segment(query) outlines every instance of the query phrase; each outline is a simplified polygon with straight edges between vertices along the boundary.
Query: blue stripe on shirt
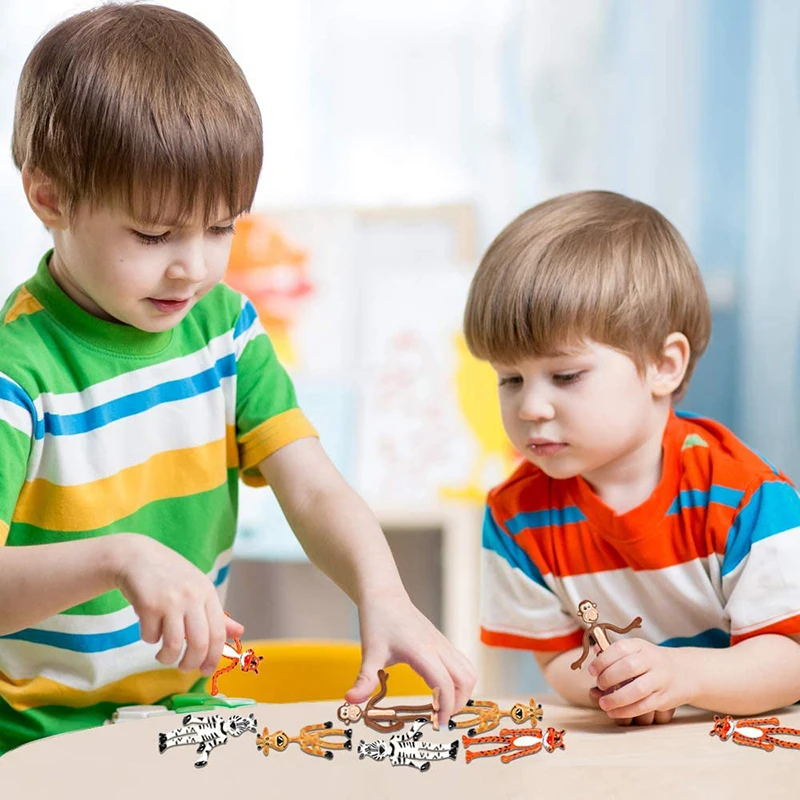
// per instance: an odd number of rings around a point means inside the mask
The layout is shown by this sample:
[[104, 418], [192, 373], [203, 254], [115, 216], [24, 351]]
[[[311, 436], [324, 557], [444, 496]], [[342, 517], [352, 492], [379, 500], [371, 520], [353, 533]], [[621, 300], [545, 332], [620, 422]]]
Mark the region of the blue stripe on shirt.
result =
[[668, 510], [667, 515], [679, 514], [682, 509], [700, 507], [707, 507], [711, 502], [733, 508], [737, 508], [744, 495], [743, 491], [713, 484], [708, 491], [694, 489], [684, 490], [679, 493]]
[[675, 637], [661, 642], [659, 646], [670, 647], [693, 647], [723, 649], [729, 647], [731, 638], [729, 633], [717, 628], [711, 628], [694, 636], [688, 637]]
[[251, 302], [247, 300], [235, 324], [233, 338], [236, 339], [250, 328], [257, 316], [257, 312]]
[[223, 378], [234, 376], [236, 369], [235, 354], [229, 354], [217, 360], [215, 364], [202, 372], [182, 379], [170, 381], [112, 400], [79, 413], [64, 415], [45, 413], [43, 430], [52, 435], [75, 435], [97, 429], [120, 419], [142, 413], [159, 405], [201, 395], [219, 388]]
[[506, 522], [506, 526], [509, 532], [515, 535], [526, 529], [533, 529], [554, 526], [559, 527], [567, 524], [583, 522], [587, 519], [581, 510], [576, 505], [559, 508], [552, 508], [531, 512], [523, 512], [517, 514]]
[[771, 481], [762, 484], [752, 496], [745, 507], [737, 515], [728, 533], [721, 572], [723, 576], [733, 571], [749, 555], [752, 545], [771, 536], [800, 526], [800, 499], [794, 487], [785, 481]]
[[499, 555], [513, 568], [519, 569], [530, 579], [544, 588], [548, 589], [541, 572], [524, 549], [517, 543], [513, 537], [503, 531], [496, 522], [489, 508], [487, 506], [484, 520], [482, 538], [482, 547]]

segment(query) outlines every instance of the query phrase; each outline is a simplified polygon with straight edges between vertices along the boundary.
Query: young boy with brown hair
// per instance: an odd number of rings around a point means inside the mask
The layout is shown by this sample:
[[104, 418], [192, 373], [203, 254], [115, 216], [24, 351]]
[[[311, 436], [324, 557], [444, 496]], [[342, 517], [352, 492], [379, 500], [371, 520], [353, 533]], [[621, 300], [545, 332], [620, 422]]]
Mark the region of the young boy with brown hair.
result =
[[[490, 361], [497, 373], [504, 427], [525, 461], [509, 479], [489, 493], [483, 536], [482, 640], [489, 645], [531, 649], [551, 686], [574, 704], [598, 705], [620, 724], [666, 722], [681, 703], [738, 716], [758, 714], [800, 700], [800, 499], [789, 480], [720, 424], [674, 410], [710, 337], [711, 313], [700, 273], [682, 237], [660, 213], [645, 204], [609, 192], [580, 192], [545, 201], [514, 220], [490, 245], [472, 282], [465, 315], [465, 337], [474, 356]], [[583, 671], [573, 668], [582, 651], [583, 630], [577, 609], [584, 600], [595, 602], [600, 619], [620, 626], [641, 615], [642, 628], [617, 639]]]
[[222, 284], [235, 221], [252, 203], [262, 162], [262, 128], [258, 106], [239, 67], [216, 36], [195, 19], [165, 7], [111, 4], [66, 19], [41, 38], [26, 61], [19, 84], [12, 146], [27, 201], [53, 235], [54, 249], [43, 256], [33, 277], [11, 294], [0, 315], [0, 436], [4, 457], [0, 491], [0, 595], [0, 753], [40, 736], [101, 724], [120, 705], [153, 703], [197, 686], [216, 668], [226, 638], [243, 633], [240, 625], [222, 614], [236, 524], [238, 481], [271, 486], [306, 553], [358, 605], [363, 656], [361, 672], [345, 699], [356, 704], [368, 698], [384, 665], [406, 660], [440, 693], [442, 720], [463, 705], [476, 679], [472, 667], [410, 602], [377, 521], [328, 460], [249, 301]]

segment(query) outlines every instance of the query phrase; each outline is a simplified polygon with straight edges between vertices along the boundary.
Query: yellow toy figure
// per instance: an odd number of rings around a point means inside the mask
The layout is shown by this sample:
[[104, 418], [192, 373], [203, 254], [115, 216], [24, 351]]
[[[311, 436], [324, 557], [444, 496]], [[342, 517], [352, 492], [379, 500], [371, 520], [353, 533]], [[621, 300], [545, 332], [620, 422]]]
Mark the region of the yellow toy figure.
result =
[[[351, 740], [352, 734], [352, 729], [334, 729], [331, 721], [320, 724], [314, 724], [303, 727], [297, 737], [290, 737], [283, 731], [278, 731], [273, 734], [269, 734], [268, 728], [264, 728], [262, 734], [256, 738], [257, 749], [262, 752], [264, 756], [268, 756], [270, 749], [280, 752], [284, 751], [290, 743], [298, 743], [302, 751], [310, 755], [321, 757], [331, 760], [334, 754], [330, 750], [352, 750]], [[331, 736], [345, 736], [346, 742], [330, 742], [325, 739]]]
[[[535, 728], [537, 721], [541, 720], [543, 716], [541, 704], [537, 704], [534, 698], [530, 698], [530, 706], [518, 702], [508, 711], [501, 711], [497, 704], [491, 701], [479, 701], [469, 700], [465, 707], [451, 717], [448, 724], [450, 730], [457, 728], [470, 728], [467, 735], [472, 736], [494, 729], [498, 725], [501, 718], [510, 717], [517, 725], [532, 719]], [[464, 714], [470, 714], [469, 719], [456, 721], [456, 717]]]
[[[462, 739], [465, 749], [465, 757], [468, 764], [475, 758], [501, 755], [500, 761], [504, 763], [539, 752], [543, 747], [546, 752], [552, 753], [557, 748], [566, 749], [563, 740], [565, 732], [550, 727], [545, 731], [538, 728], [516, 729], [501, 729], [498, 735], [491, 735], [474, 738], [464, 735]], [[470, 751], [466, 749], [472, 744], [495, 743], [503, 746], [477, 751]]]

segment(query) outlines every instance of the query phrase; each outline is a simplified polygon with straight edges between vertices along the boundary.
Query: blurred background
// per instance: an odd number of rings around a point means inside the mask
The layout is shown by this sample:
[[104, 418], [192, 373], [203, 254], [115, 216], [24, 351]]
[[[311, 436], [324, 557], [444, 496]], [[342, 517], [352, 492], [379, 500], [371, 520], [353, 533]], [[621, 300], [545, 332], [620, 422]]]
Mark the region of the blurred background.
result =
[[[540, 691], [544, 685], [529, 653], [485, 649], [477, 643], [479, 543], [482, 495], [512, 469], [513, 459], [500, 429], [491, 375], [465, 353], [459, 327], [467, 285], [483, 250], [511, 217], [549, 196], [578, 189], [603, 188], [627, 194], [658, 207], [683, 233], [701, 266], [714, 308], [714, 334], [683, 407], [721, 420], [794, 478], [800, 478], [800, 332], [798, 328], [800, 183], [799, 0], [380, 0], [197, 0], [164, 4], [197, 16], [219, 35], [243, 68], [261, 106], [265, 125], [265, 165], [252, 217], [238, 226], [227, 280], [252, 296], [280, 354], [296, 381], [300, 400], [337, 464], [377, 511], [414, 601], [482, 667], [484, 691], [509, 694]], [[310, 565], [288, 531], [269, 491], [245, 490], [228, 609], [247, 626], [247, 636], [356, 638], [357, 618], [351, 603]], [[95, 3], [42, 0], [29, 4], [0, 0], [0, 150], [9, 154], [16, 84], [24, 59], [39, 36], [58, 21]], [[25, 202], [10, 155], [0, 159], [0, 218], [5, 235], [0, 287], [3, 298], [33, 271], [49, 239]]]

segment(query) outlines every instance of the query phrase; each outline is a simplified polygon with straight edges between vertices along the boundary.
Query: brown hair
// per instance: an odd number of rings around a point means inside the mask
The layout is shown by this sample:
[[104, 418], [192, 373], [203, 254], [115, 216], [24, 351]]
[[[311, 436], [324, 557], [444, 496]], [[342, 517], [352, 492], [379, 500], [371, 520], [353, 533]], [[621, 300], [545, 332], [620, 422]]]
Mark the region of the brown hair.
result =
[[665, 339], [672, 332], [682, 332], [690, 342], [691, 356], [683, 381], [674, 396], [683, 394], [699, 357], [707, 347], [711, 328], [711, 313], [703, 281], [691, 253], [679, 233], [662, 214], [645, 204], [611, 192], [587, 191], [560, 196], [533, 207], [511, 222], [490, 245], [472, 281], [465, 311], [465, 337], [470, 350], [476, 357], [507, 365], [523, 358], [553, 354], [587, 339], [618, 349], [630, 356], [640, 370], [661, 355]]
[[68, 18], [47, 32], [36, 44], [23, 67], [17, 95], [12, 143], [15, 165], [39, 170], [53, 180], [70, 216], [79, 203], [117, 205], [136, 218], [150, 221], [161, 220], [170, 202], [177, 201], [177, 223], [202, 210], [204, 224], [210, 224], [221, 202], [233, 216], [251, 207], [262, 163], [263, 144], [260, 112], [242, 71], [219, 39], [199, 21], [183, 13], [156, 5], [111, 3]]

